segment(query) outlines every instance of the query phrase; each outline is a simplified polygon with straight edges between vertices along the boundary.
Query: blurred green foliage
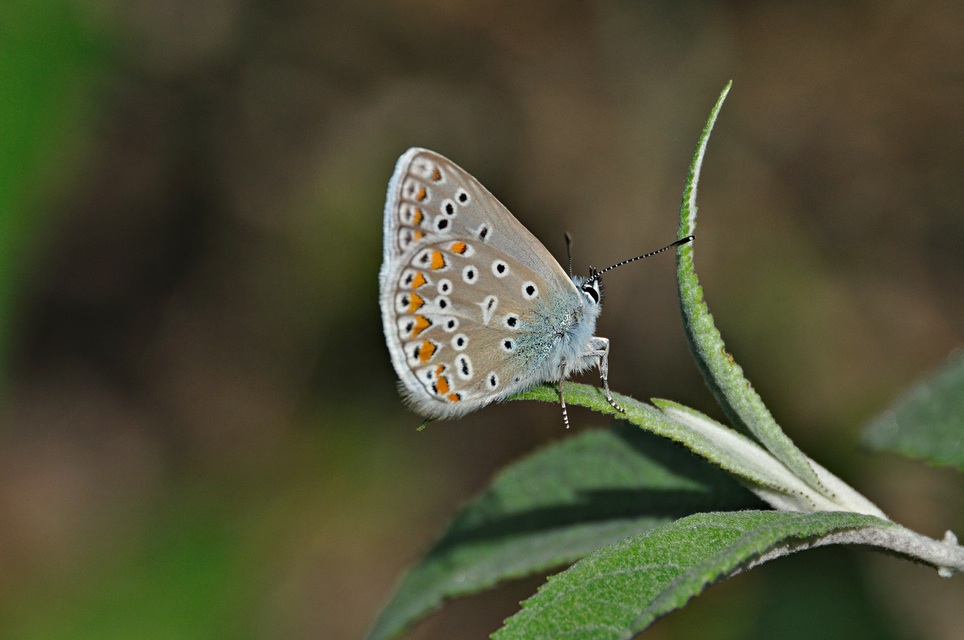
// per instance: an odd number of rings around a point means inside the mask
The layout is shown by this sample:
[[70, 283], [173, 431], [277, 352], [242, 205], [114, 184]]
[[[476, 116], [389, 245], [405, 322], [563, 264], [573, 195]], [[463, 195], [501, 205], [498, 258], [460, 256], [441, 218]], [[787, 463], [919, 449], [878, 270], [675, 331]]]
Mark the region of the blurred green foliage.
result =
[[951, 466], [964, 472], [964, 353], [958, 352], [948, 359], [946, 365], [927, 379], [918, 383], [911, 389], [893, 406], [869, 425], [863, 435], [864, 442], [873, 449], [885, 451], [895, 451], [932, 464]]
[[153, 528], [138, 547], [113, 550], [80, 574], [60, 585], [41, 583], [10, 598], [3, 610], [5, 632], [10, 637], [26, 639], [110, 639], [247, 638], [258, 637], [252, 619], [244, 614], [252, 606], [251, 561], [242, 554], [238, 516], [207, 504], [187, 506], [179, 504], [157, 514]]
[[47, 222], [45, 215], [54, 203], [53, 196], [68, 182], [80, 159], [77, 147], [89, 123], [92, 92], [90, 81], [99, 59], [93, 36], [83, 23], [75, 3], [64, 0], [10, 0], [4, 3], [3, 18], [0, 22], [0, 130], [0, 363], [6, 360], [11, 324], [16, 321], [16, 305], [30, 261], [35, 260], [39, 229]]

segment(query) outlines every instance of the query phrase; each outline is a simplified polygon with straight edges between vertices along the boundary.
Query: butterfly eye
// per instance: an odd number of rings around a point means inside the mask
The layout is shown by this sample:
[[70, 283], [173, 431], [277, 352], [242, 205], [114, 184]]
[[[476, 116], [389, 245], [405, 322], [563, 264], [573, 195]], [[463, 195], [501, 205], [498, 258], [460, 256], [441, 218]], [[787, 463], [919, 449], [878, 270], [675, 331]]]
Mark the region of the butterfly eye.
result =
[[588, 282], [582, 285], [581, 289], [586, 296], [591, 300], [593, 304], [598, 304], [600, 300], [600, 293], [598, 280]]

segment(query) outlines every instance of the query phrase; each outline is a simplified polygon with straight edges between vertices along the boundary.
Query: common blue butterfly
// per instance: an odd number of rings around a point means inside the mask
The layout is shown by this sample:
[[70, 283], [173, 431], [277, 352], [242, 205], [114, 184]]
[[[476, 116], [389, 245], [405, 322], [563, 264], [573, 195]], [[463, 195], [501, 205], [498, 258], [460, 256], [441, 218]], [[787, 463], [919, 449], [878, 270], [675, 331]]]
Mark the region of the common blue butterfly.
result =
[[[608, 387], [609, 339], [593, 335], [601, 309], [601, 273], [656, 252], [639, 256], [587, 276], [569, 276], [549, 252], [479, 181], [447, 158], [426, 149], [411, 148], [399, 158], [388, 187], [384, 216], [384, 258], [380, 273], [380, 304], [385, 338], [404, 398], [421, 415], [438, 418], [454, 418], [544, 382], [558, 382], [564, 420], [569, 425], [561, 384], [567, 377], [596, 366], [609, 402], [621, 412]], [[690, 241], [690, 236], [658, 251]]]

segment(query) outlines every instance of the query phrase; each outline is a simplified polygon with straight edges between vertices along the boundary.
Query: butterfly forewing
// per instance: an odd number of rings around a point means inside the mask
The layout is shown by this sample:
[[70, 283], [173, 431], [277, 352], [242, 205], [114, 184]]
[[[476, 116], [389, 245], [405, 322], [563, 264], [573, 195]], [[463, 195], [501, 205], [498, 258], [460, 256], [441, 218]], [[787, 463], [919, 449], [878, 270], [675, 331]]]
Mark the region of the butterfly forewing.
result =
[[[427, 150], [412, 149], [400, 158], [389, 186], [385, 215], [385, 260], [381, 274], [381, 304], [385, 333], [394, 364], [410, 402], [424, 414], [443, 417], [459, 415], [506, 396], [553, 374], [540, 371], [540, 363], [551, 348], [553, 316], [572, 312], [578, 304], [578, 291], [550, 253], [479, 182], [446, 158]], [[548, 300], [558, 301], [550, 310]]]

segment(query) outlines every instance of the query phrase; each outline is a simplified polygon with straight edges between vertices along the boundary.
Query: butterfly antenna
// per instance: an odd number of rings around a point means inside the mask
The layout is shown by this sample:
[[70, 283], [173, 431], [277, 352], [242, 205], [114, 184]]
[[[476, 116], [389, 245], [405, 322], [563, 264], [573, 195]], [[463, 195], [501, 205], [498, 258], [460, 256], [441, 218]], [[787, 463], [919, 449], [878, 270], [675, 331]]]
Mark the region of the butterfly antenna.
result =
[[564, 234], [566, 243], [568, 260], [568, 264], [570, 279], [573, 275], [572, 268], [572, 243], [573, 243], [571, 234], [567, 230]]
[[612, 265], [604, 269], [592, 273], [584, 284], [590, 284], [598, 279], [605, 273], [617, 268], [636, 261], [653, 256], [660, 253], [680, 245], [686, 244], [694, 240], [695, 236], [690, 235], [657, 250], [628, 259]]

